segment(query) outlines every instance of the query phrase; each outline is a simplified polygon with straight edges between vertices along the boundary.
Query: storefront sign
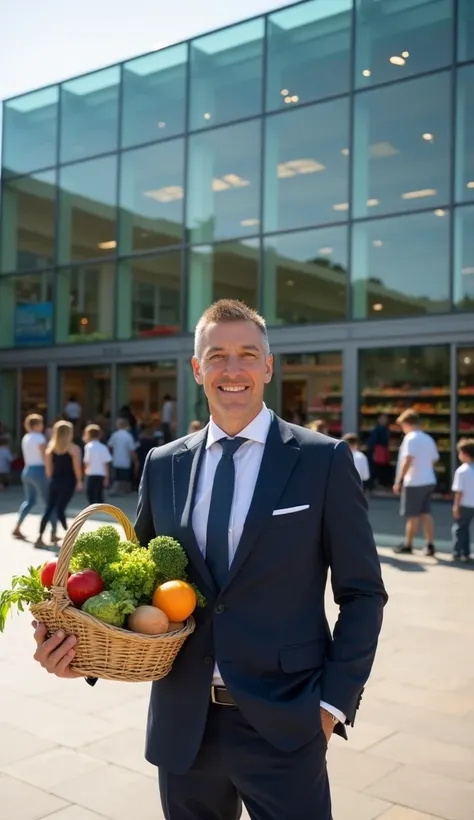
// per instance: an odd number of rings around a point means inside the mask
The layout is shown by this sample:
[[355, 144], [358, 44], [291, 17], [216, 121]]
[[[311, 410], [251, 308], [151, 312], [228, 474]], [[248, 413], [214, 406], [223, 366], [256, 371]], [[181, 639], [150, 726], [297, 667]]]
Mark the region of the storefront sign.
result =
[[15, 346], [38, 345], [48, 345], [53, 343], [53, 307], [51, 302], [42, 302], [36, 303], [17, 305], [15, 313]]

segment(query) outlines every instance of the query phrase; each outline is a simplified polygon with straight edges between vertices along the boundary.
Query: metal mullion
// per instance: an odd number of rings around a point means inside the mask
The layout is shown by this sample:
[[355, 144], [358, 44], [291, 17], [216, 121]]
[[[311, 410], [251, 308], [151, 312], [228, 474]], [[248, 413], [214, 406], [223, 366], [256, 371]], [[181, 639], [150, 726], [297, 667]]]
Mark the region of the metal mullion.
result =
[[[347, 249], [346, 310], [346, 320], [350, 322], [352, 314], [352, 242], [353, 208], [354, 144], [355, 120], [355, 105], [356, 49], [357, 45], [356, 38], [356, 27], [357, 23], [356, 0], [352, 0], [351, 23], [350, 62], [350, 70], [349, 87], [350, 91], [349, 104], [349, 167], [348, 201], [349, 207], [347, 225], [346, 245]], [[343, 383], [343, 408], [344, 406], [344, 381]]]
[[264, 17], [264, 28], [262, 58], [261, 112], [260, 129], [260, 189], [259, 212], [259, 233], [256, 235], [259, 240], [259, 265], [257, 285], [257, 309], [263, 314], [265, 306], [264, 301], [265, 254], [265, 248], [263, 240], [263, 235], [265, 200], [265, 189], [266, 125], [267, 121], [266, 112], [267, 79], [268, 73], [268, 22], [269, 14]]
[[119, 82], [118, 105], [116, 168], [116, 189], [115, 212], [115, 238], [116, 244], [114, 258], [113, 294], [114, 302], [113, 321], [114, 325], [113, 330], [113, 339], [118, 340], [118, 335], [119, 287], [120, 267], [118, 263], [118, 259], [120, 254], [120, 245], [121, 233], [120, 229], [121, 217], [121, 208], [120, 197], [122, 165], [122, 157], [121, 148], [123, 128], [123, 75], [124, 63], [120, 63], [119, 68], [120, 77]]
[[189, 129], [190, 117], [191, 96], [190, 92], [191, 88], [191, 58], [190, 39], [187, 43], [187, 52], [185, 86], [185, 111], [184, 134], [184, 165], [183, 169], [184, 193], [182, 204], [182, 223], [181, 256], [180, 297], [180, 324], [181, 332], [187, 333], [188, 317], [189, 283], [190, 267], [189, 263], [190, 253], [188, 246], [187, 212], [188, 198], [188, 184], [190, 141], [190, 133]]

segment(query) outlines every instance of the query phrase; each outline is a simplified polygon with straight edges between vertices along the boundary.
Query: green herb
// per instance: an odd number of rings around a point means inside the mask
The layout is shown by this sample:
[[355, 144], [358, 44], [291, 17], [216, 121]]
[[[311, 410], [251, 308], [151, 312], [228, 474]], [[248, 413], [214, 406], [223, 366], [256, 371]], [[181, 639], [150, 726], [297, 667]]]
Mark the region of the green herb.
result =
[[106, 588], [122, 594], [126, 591], [130, 597], [139, 603], [149, 603], [153, 595], [157, 579], [157, 569], [148, 551], [140, 546], [130, 552], [127, 544], [125, 551], [119, 550], [119, 558], [103, 569], [102, 576]]
[[11, 588], [0, 593], [0, 632], [4, 631], [6, 620], [12, 606], [16, 606], [17, 610], [23, 613], [25, 605], [37, 604], [48, 599], [50, 594], [48, 589], [44, 588], [41, 582], [41, 571], [42, 567], [29, 567], [27, 575], [13, 577]]

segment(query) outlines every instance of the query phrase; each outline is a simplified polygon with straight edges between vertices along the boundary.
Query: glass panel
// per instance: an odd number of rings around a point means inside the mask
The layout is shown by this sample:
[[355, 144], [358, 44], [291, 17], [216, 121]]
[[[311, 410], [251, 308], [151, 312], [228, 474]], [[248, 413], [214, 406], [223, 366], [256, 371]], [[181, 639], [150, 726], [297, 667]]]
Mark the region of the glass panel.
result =
[[125, 152], [121, 155], [120, 194], [120, 237], [119, 246], [121, 255], [133, 252], [181, 243], [183, 232], [184, 166], [184, 140], [179, 139], [168, 142], [132, 151]]
[[2, 193], [2, 199], [0, 251], [2, 272], [13, 272], [17, 270], [31, 270], [52, 266], [54, 262], [56, 174], [53, 170], [4, 182]]
[[53, 344], [53, 311], [52, 276], [50, 272], [9, 277], [5, 276], [0, 279], [0, 347], [12, 347], [41, 346]]
[[350, 84], [350, 65], [352, 0], [313, 0], [272, 14], [268, 19], [267, 74], [266, 106], [268, 110], [282, 108], [324, 97], [348, 92]]
[[457, 424], [457, 430], [458, 438], [465, 437], [474, 438], [474, 347], [459, 348], [457, 352], [458, 388], [458, 398], [457, 411], [458, 415]]
[[243, 236], [258, 232], [260, 203], [260, 122], [253, 121], [190, 137], [187, 209], [187, 225], [192, 243], [205, 243], [220, 239]]
[[[379, 485], [390, 493], [394, 480], [399, 448], [404, 435], [394, 421], [403, 410], [413, 408], [420, 415], [422, 428], [435, 439], [440, 455], [440, 460], [435, 466], [438, 479], [438, 491], [442, 493], [450, 492], [450, 356], [449, 346], [412, 347], [383, 348], [361, 351], [359, 355], [359, 382], [361, 391], [360, 430], [364, 449], [368, 449], [372, 476]], [[372, 463], [373, 451], [369, 437], [379, 421], [389, 425], [390, 465], [380, 467]], [[382, 413], [387, 419], [378, 419]]]
[[346, 307], [348, 260], [348, 236], [346, 227], [338, 227], [272, 236], [265, 239], [265, 262], [263, 286], [263, 311], [268, 325], [299, 324], [346, 320]]
[[144, 257], [122, 261], [119, 266], [118, 309], [118, 338], [145, 337], [158, 337], [180, 332], [181, 266], [181, 252], [173, 252], [154, 257]]
[[258, 305], [259, 241], [254, 239], [241, 242], [225, 243], [213, 247], [200, 247], [191, 251], [189, 262], [188, 329], [192, 331], [204, 310], [213, 302], [222, 298], [232, 298], [239, 299], [256, 309]]
[[356, 95], [355, 113], [353, 178], [354, 184], [354, 216], [359, 217], [376, 214], [420, 209], [447, 203], [450, 198], [450, 73], [444, 73], [399, 84], [391, 87]]
[[46, 423], [48, 419], [48, 375], [46, 366], [36, 368], [23, 368], [21, 372], [21, 420], [22, 426], [27, 415], [31, 413], [37, 413], [42, 414]]
[[[140, 436], [140, 443], [137, 453], [140, 462], [143, 462], [150, 447], [162, 440], [163, 434], [161, 417], [165, 396], [170, 395], [175, 398], [177, 394], [177, 365], [175, 360], [167, 361], [136, 363], [129, 365], [122, 365], [117, 368], [118, 394], [118, 406], [128, 406], [136, 420], [144, 428]], [[172, 426], [174, 433], [176, 426], [176, 412], [174, 412], [174, 419]]]
[[122, 146], [126, 147], [154, 141], [184, 132], [185, 124], [185, 102], [187, 45], [181, 44], [125, 63], [123, 67], [122, 138]]
[[259, 114], [262, 106], [263, 47], [264, 29], [264, 18], [259, 18], [205, 36], [191, 42], [190, 47], [191, 72], [190, 105], [190, 129], [200, 129]]
[[114, 263], [103, 263], [82, 268], [59, 270], [57, 274], [57, 302], [62, 308], [56, 312], [56, 342], [61, 343], [71, 343], [94, 342], [110, 339], [114, 336], [115, 272]]
[[474, 311], [474, 206], [465, 208], [457, 208], [455, 212], [454, 251], [454, 289], [453, 300], [456, 308], [463, 310], [469, 310]]
[[79, 261], [104, 255], [115, 254], [116, 236], [117, 156], [112, 156], [60, 168], [60, 202], [58, 244], [58, 256], [59, 264], [66, 264], [70, 261]]
[[[79, 428], [83, 428], [86, 424], [93, 423], [99, 424], [102, 429], [102, 440], [106, 440], [111, 432], [111, 368], [107, 365], [97, 367], [81, 367], [60, 369], [59, 373], [60, 389], [60, 412], [64, 414], [66, 406], [72, 400], [80, 405], [80, 417]], [[81, 437], [77, 444], [83, 444]]]
[[116, 150], [118, 146], [118, 117], [120, 74], [120, 66], [114, 66], [104, 70], [82, 76], [63, 84], [61, 88], [61, 111], [60, 154], [62, 163], [68, 162]]
[[356, 0], [356, 86], [362, 87], [399, 79], [448, 65], [452, 60], [452, 29], [453, 7], [452, 0]]
[[458, 0], [458, 16], [457, 49], [457, 60], [464, 61], [474, 59], [474, 6], [471, 0]]
[[323, 422], [320, 431], [338, 438], [342, 435], [342, 413], [343, 377], [342, 354], [338, 352], [291, 354], [281, 355], [283, 417], [289, 422], [301, 425], [319, 421]]
[[349, 160], [349, 104], [347, 98], [269, 117], [266, 122], [265, 153], [264, 223], [266, 232], [270, 232], [346, 220], [348, 208]]
[[29, 173], [33, 171], [56, 165], [58, 118], [58, 105], [59, 93], [57, 85], [13, 99], [4, 103], [3, 114], [4, 119], [3, 162], [2, 173], [4, 177]]
[[457, 92], [456, 125], [455, 192], [456, 202], [474, 201], [474, 66], [468, 66], [457, 70]]
[[421, 315], [449, 310], [449, 212], [440, 211], [433, 213], [412, 215], [357, 224], [353, 225], [352, 270], [352, 299], [353, 317], [358, 319]]

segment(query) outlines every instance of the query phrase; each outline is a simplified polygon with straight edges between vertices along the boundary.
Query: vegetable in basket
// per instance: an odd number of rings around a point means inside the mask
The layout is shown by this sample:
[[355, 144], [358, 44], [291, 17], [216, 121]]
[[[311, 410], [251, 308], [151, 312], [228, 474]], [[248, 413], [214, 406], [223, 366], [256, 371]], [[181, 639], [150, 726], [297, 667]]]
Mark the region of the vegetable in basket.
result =
[[82, 611], [97, 618], [102, 621], [110, 625], [118, 627], [123, 627], [126, 616], [132, 613], [135, 609], [135, 602], [129, 597], [125, 597], [126, 592], [122, 591], [104, 591], [88, 599], [82, 606]]
[[49, 590], [44, 587], [41, 580], [41, 567], [29, 567], [27, 575], [21, 576], [14, 576], [12, 579], [11, 588], [0, 593], [0, 633], [4, 630], [6, 619], [12, 606], [16, 606], [19, 611], [23, 612], [26, 605], [41, 603], [49, 598]]
[[157, 580], [157, 569], [149, 552], [138, 545], [132, 545], [132, 550], [129, 542], [123, 542], [124, 546], [120, 545], [118, 558], [103, 570], [103, 577], [107, 589], [116, 590], [125, 589], [131, 598], [137, 603], [150, 603]]
[[[171, 537], [165, 536], [157, 536], [149, 542], [148, 547], [152, 558], [158, 570], [157, 585], [160, 585], [169, 581], [187, 581], [189, 584], [186, 568], [188, 564], [188, 558], [183, 548], [179, 542]], [[194, 584], [190, 584], [196, 594], [197, 606], [201, 607], [205, 607], [207, 602], [204, 596]]]
[[91, 569], [95, 570], [101, 577], [105, 568], [110, 564], [118, 559], [119, 555], [120, 535], [116, 528], [111, 525], [104, 525], [93, 531], [80, 534], [75, 542], [73, 555], [70, 564], [70, 568], [75, 572], [80, 570]]

